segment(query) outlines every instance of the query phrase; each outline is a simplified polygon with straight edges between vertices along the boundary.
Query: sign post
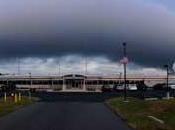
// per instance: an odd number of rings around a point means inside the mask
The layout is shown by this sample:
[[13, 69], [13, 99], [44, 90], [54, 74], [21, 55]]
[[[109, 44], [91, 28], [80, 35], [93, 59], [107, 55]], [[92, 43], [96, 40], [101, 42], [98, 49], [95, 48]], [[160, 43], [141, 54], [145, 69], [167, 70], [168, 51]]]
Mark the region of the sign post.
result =
[[127, 86], [126, 81], [126, 66], [128, 63], [128, 59], [126, 53], [126, 43], [123, 43], [123, 58], [120, 62], [123, 64], [124, 68], [124, 101], [128, 100], [127, 99], [127, 87], [126, 84]]

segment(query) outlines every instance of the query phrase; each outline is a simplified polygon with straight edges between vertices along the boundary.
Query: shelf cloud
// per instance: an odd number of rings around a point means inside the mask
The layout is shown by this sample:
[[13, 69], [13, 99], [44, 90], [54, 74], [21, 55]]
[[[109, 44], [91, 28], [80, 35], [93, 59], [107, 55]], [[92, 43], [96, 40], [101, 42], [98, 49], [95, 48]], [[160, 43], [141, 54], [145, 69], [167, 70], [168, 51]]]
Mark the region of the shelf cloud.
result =
[[70, 55], [75, 55], [93, 57], [105, 57], [111, 62], [119, 61], [122, 56], [122, 43], [127, 41], [127, 51], [130, 62], [143, 66], [150, 67], [159, 67], [166, 63], [172, 63], [175, 58], [175, 50], [174, 52], [175, 44], [175, 14], [169, 10], [165, 6], [151, 3], [146, 3], [142, 0], [112, 0], [108, 1], [104, 0], [90, 0], [86, 1], [78, 0], [71, 0], [67, 1], [63, 0], [32, 0], [28, 1], [22, 0], [8, 0], [4, 1], [1, 1], [0, 8], [0, 60], [6, 61], [17, 58], [55, 58]]

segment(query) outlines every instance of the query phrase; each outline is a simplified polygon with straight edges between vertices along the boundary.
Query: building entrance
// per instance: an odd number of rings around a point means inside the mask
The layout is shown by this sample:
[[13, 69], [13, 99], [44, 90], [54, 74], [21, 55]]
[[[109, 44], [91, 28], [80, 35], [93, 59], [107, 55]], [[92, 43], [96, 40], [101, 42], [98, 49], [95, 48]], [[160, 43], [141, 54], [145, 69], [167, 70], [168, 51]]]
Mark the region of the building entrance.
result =
[[84, 80], [76, 79], [66, 79], [65, 84], [67, 89], [82, 89], [84, 84]]
[[85, 86], [84, 82], [85, 84], [85, 77], [81, 75], [67, 75], [65, 76], [64, 77], [64, 87], [66, 88], [63, 88], [67, 90], [74, 89], [79, 89], [80, 90], [84, 88]]

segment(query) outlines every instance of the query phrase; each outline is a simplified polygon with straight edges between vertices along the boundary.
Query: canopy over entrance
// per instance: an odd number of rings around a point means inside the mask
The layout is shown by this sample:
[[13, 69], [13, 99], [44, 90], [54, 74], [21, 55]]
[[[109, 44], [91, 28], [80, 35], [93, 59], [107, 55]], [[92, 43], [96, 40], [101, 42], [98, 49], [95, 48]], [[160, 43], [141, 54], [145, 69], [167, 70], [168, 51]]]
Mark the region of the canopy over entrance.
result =
[[63, 84], [64, 88], [63, 86], [64, 90], [66, 90], [76, 89], [83, 90], [85, 87], [85, 82], [86, 76], [82, 75], [75, 74], [71, 74], [69, 75], [65, 75], [63, 76], [63, 80], [64, 86]]

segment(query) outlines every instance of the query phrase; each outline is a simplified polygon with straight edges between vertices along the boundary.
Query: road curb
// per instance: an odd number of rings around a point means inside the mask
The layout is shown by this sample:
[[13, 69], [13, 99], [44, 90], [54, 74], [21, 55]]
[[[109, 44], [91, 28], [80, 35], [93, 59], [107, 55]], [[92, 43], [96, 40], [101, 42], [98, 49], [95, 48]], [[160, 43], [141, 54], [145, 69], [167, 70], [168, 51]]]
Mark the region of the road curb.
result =
[[104, 103], [107, 108], [111, 111], [117, 116], [121, 118], [120, 119], [124, 122], [125, 122], [126, 125], [132, 130], [137, 130], [133, 125], [128, 123], [126, 118], [121, 114], [116, 110], [118, 109], [116, 109], [110, 105], [106, 100], [105, 103]]

